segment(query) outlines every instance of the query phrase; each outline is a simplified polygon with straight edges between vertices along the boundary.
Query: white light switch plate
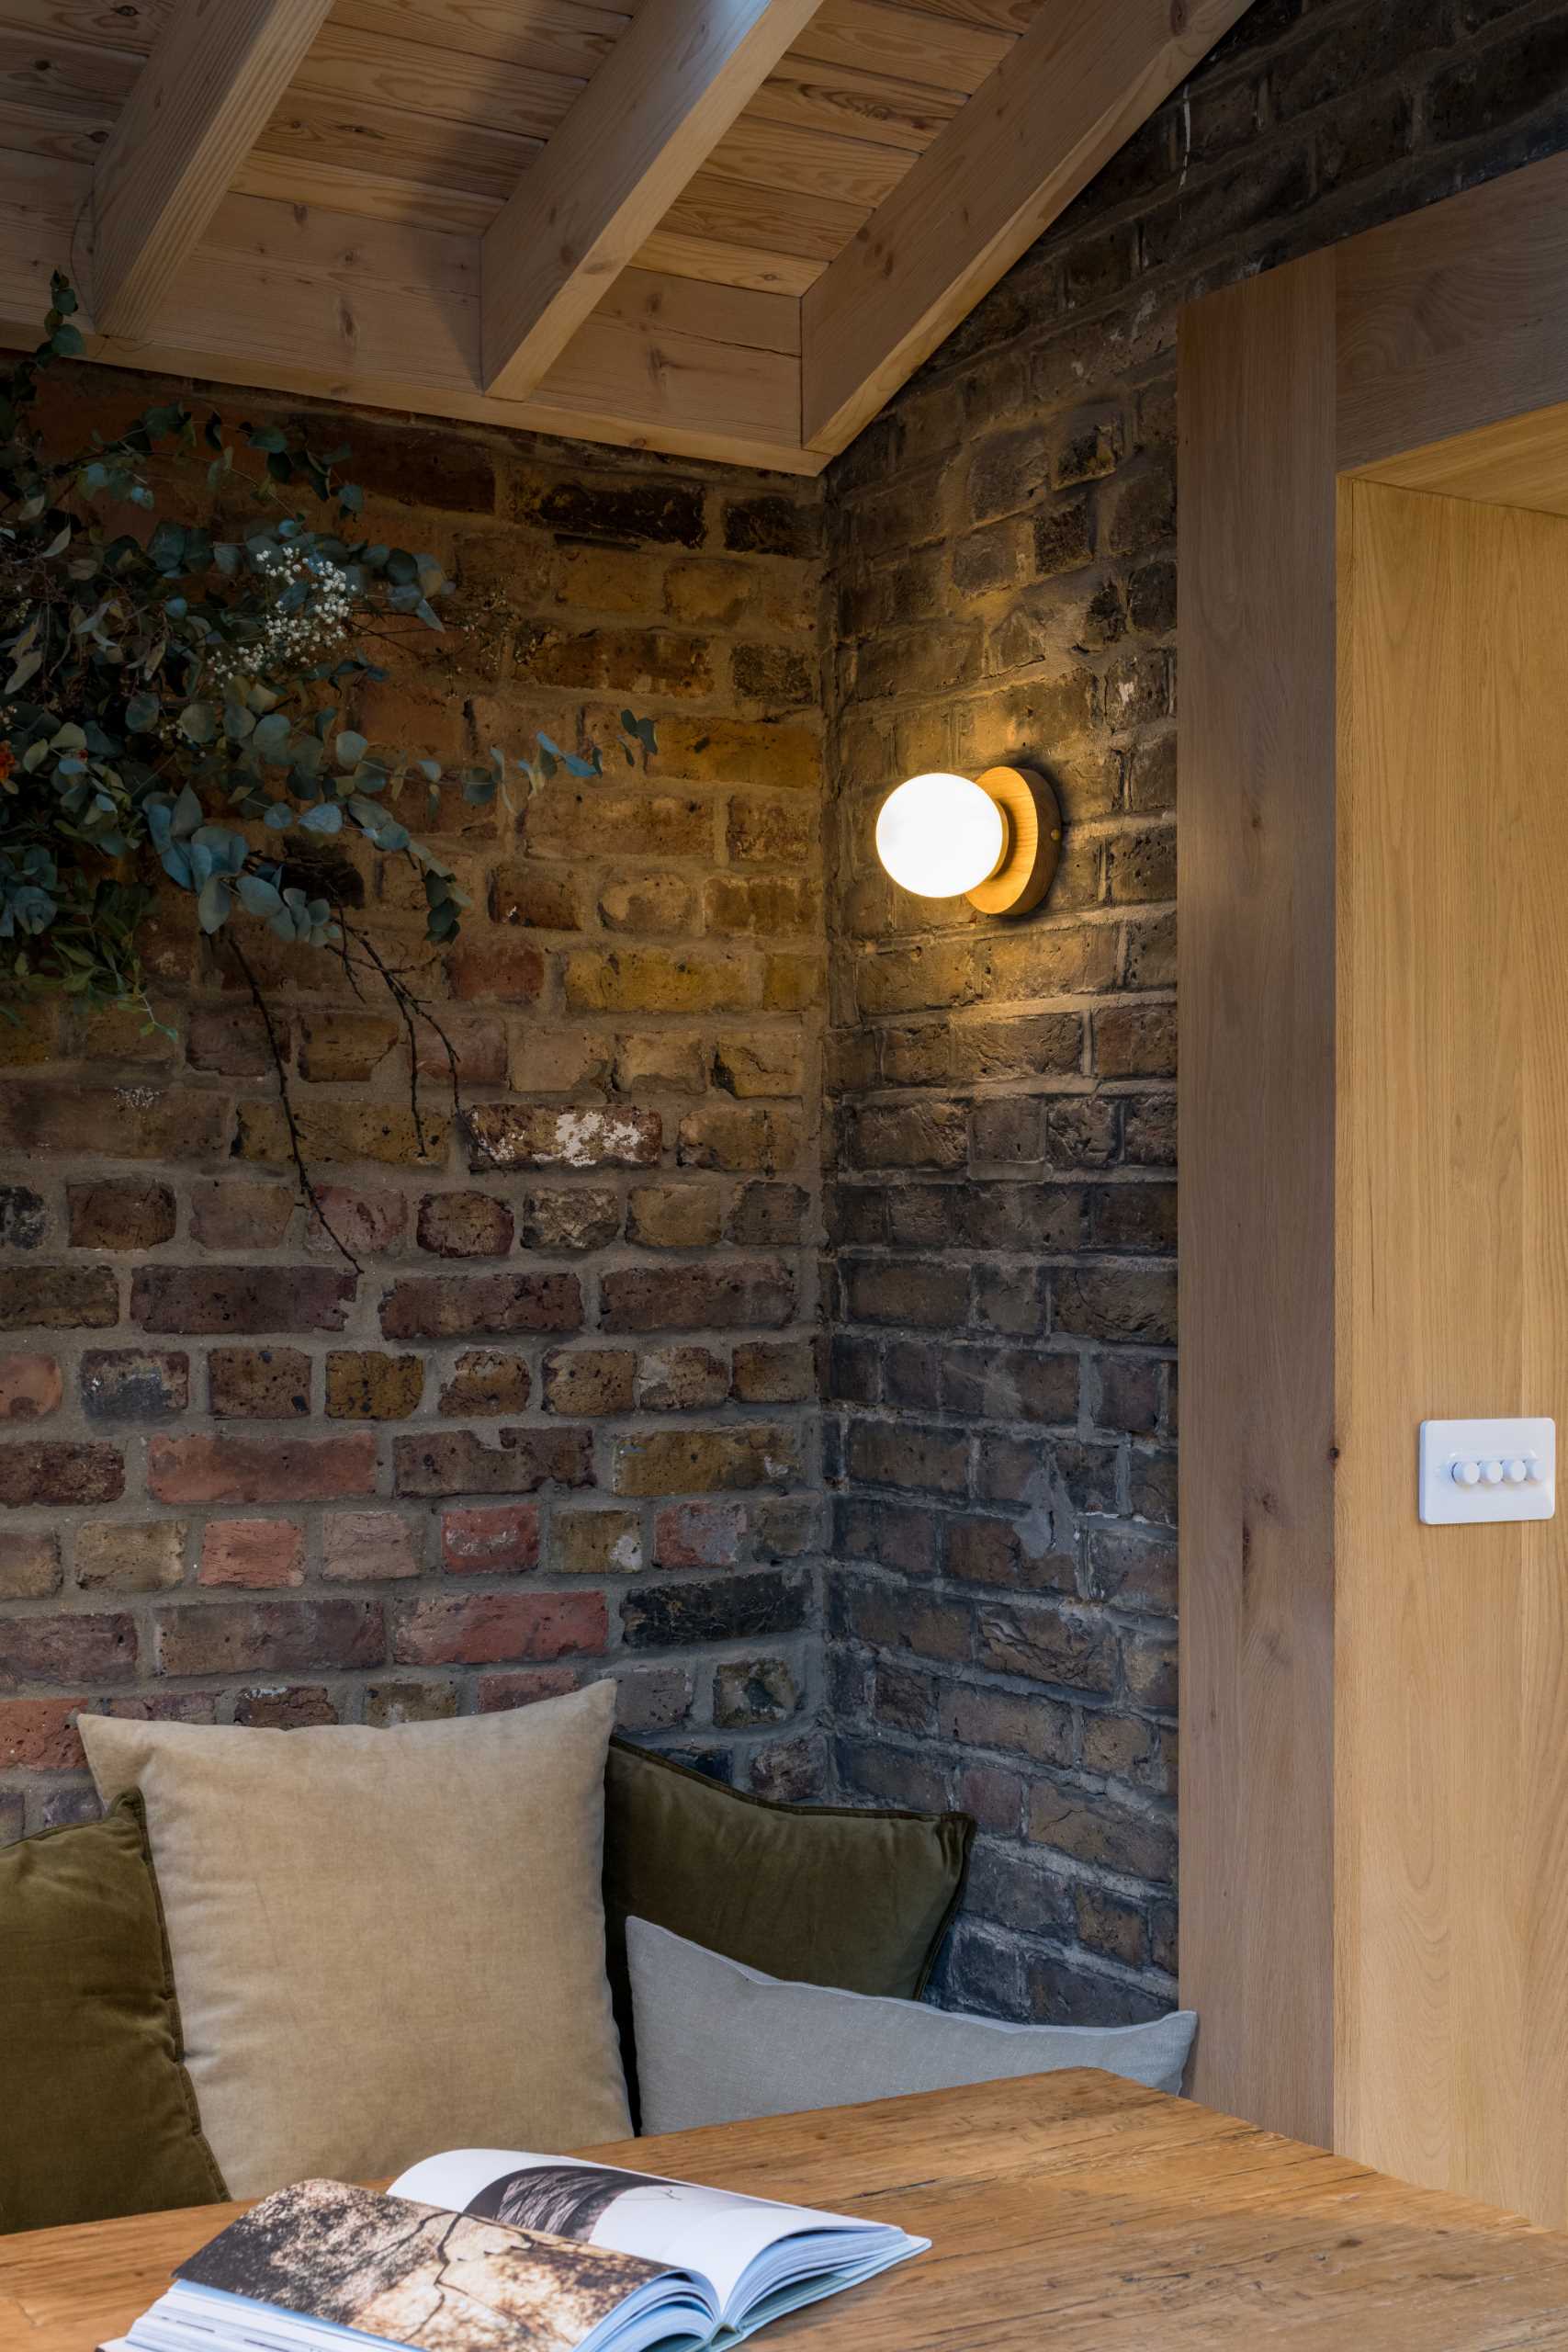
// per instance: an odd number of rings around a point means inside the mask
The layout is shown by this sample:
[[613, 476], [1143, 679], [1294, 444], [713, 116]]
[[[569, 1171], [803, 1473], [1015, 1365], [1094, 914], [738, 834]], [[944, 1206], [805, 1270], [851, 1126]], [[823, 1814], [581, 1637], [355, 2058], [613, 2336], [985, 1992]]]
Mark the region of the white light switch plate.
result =
[[1425, 1420], [1420, 1427], [1418, 1499], [1420, 1520], [1429, 1524], [1546, 1520], [1555, 1515], [1555, 1422], [1550, 1418], [1516, 1419]]

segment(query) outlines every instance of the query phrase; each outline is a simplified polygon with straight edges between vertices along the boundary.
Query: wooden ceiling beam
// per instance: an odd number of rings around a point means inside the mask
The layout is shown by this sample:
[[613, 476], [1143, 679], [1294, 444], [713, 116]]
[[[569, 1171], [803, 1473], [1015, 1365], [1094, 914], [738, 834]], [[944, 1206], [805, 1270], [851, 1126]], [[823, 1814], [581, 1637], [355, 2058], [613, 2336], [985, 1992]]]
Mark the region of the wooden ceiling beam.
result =
[[[479, 238], [246, 195], [225, 197], [141, 335], [108, 334], [90, 304], [79, 318], [90, 358], [142, 370], [378, 407], [812, 474], [821, 464], [799, 445], [799, 304], [795, 299], [629, 270], [608, 290], [528, 401], [487, 395], [479, 381], [480, 249]], [[73, 229], [90, 190], [91, 166], [0, 152], [0, 343], [28, 349], [39, 339], [51, 268], [68, 266]]]
[[182, 0], [164, 26], [93, 172], [93, 307], [102, 331], [132, 337], [145, 334], [186, 258], [195, 247], [330, 11], [333, 0]]
[[824, 458], [843, 449], [1245, 11], [1249, 0], [1049, 0], [1023, 36], [803, 297], [803, 440]]
[[627, 266], [813, 16], [820, 0], [647, 0], [483, 236], [483, 383], [488, 393], [509, 400], [525, 400], [539, 387], [619, 272]]

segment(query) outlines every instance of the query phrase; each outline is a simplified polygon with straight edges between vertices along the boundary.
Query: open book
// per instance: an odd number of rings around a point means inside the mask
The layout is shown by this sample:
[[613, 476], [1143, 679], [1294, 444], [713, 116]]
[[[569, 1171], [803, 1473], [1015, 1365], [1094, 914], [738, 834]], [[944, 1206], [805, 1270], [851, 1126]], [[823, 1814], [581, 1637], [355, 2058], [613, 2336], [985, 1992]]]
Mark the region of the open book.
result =
[[466, 2150], [417, 2163], [384, 2194], [318, 2179], [270, 2195], [180, 2267], [170, 2289], [109, 2352], [347, 2352], [366, 2342], [432, 2352], [681, 2352], [730, 2345], [782, 2313], [863, 2281], [929, 2246], [900, 2229], [564, 2157]]

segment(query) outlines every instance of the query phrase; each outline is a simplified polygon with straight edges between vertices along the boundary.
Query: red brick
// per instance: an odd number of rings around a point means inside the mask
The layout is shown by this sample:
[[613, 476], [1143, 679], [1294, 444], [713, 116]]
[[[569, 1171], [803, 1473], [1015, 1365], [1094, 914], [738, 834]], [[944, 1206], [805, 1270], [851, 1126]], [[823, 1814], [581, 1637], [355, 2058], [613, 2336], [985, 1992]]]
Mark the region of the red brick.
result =
[[61, 1613], [12, 1618], [0, 1623], [0, 1688], [6, 1676], [51, 1683], [120, 1681], [128, 1679], [136, 1671], [138, 1639], [134, 1619], [122, 1612], [81, 1614]]
[[512, 1247], [514, 1230], [512, 1212], [502, 1202], [481, 1193], [466, 1193], [426, 1195], [419, 1204], [417, 1236], [420, 1248], [446, 1258], [505, 1257]]
[[202, 1248], [232, 1250], [276, 1248], [286, 1239], [298, 1197], [286, 1184], [220, 1180], [196, 1185], [192, 1191], [191, 1227], [193, 1237]]
[[397, 1664], [416, 1666], [485, 1665], [511, 1661], [548, 1660], [577, 1652], [602, 1652], [609, 1636], [606, 1604], [600, 1594], [495, 1594], [440, 1597], [397, 1603], [394, 1610], [393, 1657]]
[[335, 1236], [358, 1258], [387, 1253], [401, 1238], [408, 1222], [408, 1202], [402, 1193], [389, 1191], [374, 1191], [317, 1184], [317, 1196], [332, 1231], [328, 1232], [312, 1214], [308, 1223], [306, 1246], [317, 1254], [338, 1255]]
[[59, 1366], [53, 1356], [20, 1353], [0, 1356], [0, 1420], [30, 1421], [46, 1418], [59, 1408], [62, 1396], [62, 1381]]
[[419, 1074], [450, 1086], [451, 1069], [446, 1047], [450, 1045], [456, 1061], [459, 1084], [466, 1088], [504, 1083], [507, 1073], [507, 1046], [504, 1028], [499, 1017], [446, 1009], [442, 1012], [440, 1037], [424, 1023], [419, 1024], [416, 1065]]
[[149, 1331], [200, 1334], [293, 1332], [303, 1330], [341, 1331], [356, 1294], [355, 1275], [295, 1266], [184, 1268], [157, 1266], [138, 1269], [132, 1285], [131, 1319]]
[[389, 1511], [332, 1512], [323, 1518], [321, 1534], [323, 1577], [333, 1581], [363, 1582], [414, 1577], [422, 1572], [423, 1545], [423, 1521], [416, 1522]]
[[362, 1082], [369, 1079], [400, 1039], [400, 1023], [391, 1016], [335, 1008], [329, 1013], [304, 1012], [299, 1021], [299, 1075], [310, 1082]]
[[270, 1672], [291, 1673], [373, 1666], [383, 1662], [385, 1648], [381, 1607], [378, 1601], [333, 1598], [325, 1600], [217, 1603], [211, 1600], [170, 1604], [157, 1613], [159, 1670], [168, 1676]]
[[251, 1439], [227, 1434], [154, 1437], [148, 1445], [148, 1491], [155, 1500], [178, 1503], [238, 1503], [333, 1499], [375, 1492], [377, 1439], [374, 1432], [346, 1433], [323, 1440], [277, 1437]]
[[[266, 1023], [254, 1004], [196, 1009], [189, 1016], [186, 1032], [186, 1058], [192, 1069], [238, 1078], [262, 1078], [272, 1074], [275, 1065]], [[291, 1034], [288, 1018], [275, 1016], [272, 1026], [276, 1046], [287, 1062], [291, 1057]]]
[[637, 1359], [629, 1351], [599, 1349], [580, 1351], [552, 1350], [544, 1361], [544, 1402], [547, 1411], [591, 1418], [631, 1410], [634, 1400]]
[[150, 1249], [173, 1238], [176, 1221], [175, 1197], [167, 1186], [152, 1182], [107, 1183], [67, 1186], [71, 1244], [74, 1247], [123, 1250]]
[[525, 1331], [566, 1331], [579, 1329], [582, 1321], [581, 1291], [576, 1276], [563, 1273], [495, 1273], [471, 1276], [423, 1276], [401, 1279], [387, 1293], [380, 1308], [381, 1329], [386, 1338], [439, 1340]]
[[537, 948], [520, 940], [493, 933], [465, 938], [446, 956], [447, 978], [452, 995], [459, 1001], [496, 999], [513, 1004], [528, 1004], [539, 998], [545, 977], [545, 958]]
[[73, 1771], [85, 1768], [85, 1754], [75, 1726], [76, 1714], [88, 1704], [84, 1697], [38, 1700], [0, 1700], [0, 1770]]
[[228, 1099], [183, 1087], [164, 1091], [142, 1086], [96, 1091], [63, 1081], [0, 1085], [0, 1148], [32, 1154], [96, 1153], [116, 1159], [147, 1161], [200, 1161], [226, 1149], [233, 1109]]
[[476, 1685], [476, 1702], [479, 1713], [506, 1712], [541, 1701], [567, 1695], [582, 1686], [582, 1677], [578, 1669], [562, 1666], [553, 1666], [479, 1676]]
[[0, 1445], [0, 1506], [85, 1505], [117, 1500], [124, 1490], [124, 1463], [118, 1448], [108, 1444], [30, 1442]]
[[709, 1328], [780, 1325], [793, 1318], [796, 1306], [792, 1271], [780, 1261], [716, 1258], [697, 1262], [614, 1269], [602, 1277], [602, 1327], [608, 1331], [698, 1330]]
[[255, 1688], [241, 1692], [235, 1701], [234, 1722], [240, 1725], [275, 1729], [286, 1729], [334, 1724], [340, 1720], [338, 1708], [325, 1688], [320, 1685], [295, 1686], [286, 1685]]
[[41, 1532], [0, 1532], [0, 1600], [44, 1597], [59, 1589], [62, 1579], [59, 1542], [55, 1533]]
[[209, 1521], [204, 1529], [198, 1580], [204, 1586], [233, 1586], [256, 1589], [298, 1586], [304, 1579], [304, 1539], [301, 1528], [290, 1521], [267, 1520], [221, 1520]]
[[537, 1430], [502, 1429], [500, 1449], [488, 1447], [475, 1431], [431, 1431], [398, 1437], [394, 1443], [395, 1487], [400, 1496], [455, 1496], [466, 1494], [527, 1494], [550, 1482], [577, 1487], [592, 1482], [592, 1437], [588, 1430], [565, 1427]]
[[742, 1505], [688, 1503], [669, 1506], [656, 1512], [654, 1526], [654, 1556], [659, 1566], [679, 1568], [733, 1566], [738, 1560], [746, 1527], [746, 1512]]
[[689, 1721], [694, 1699], [694, 1679], [689, 1669], [677, 1664], [647, 1667], [623, 1675], [618, 1680], [616, 1721], [618, 1729], [626, 1735], [671, 1729]]
[[444, 1511], [441, 1522], [442, 1566], [450, 1573], [517, 1573], [537, 1567], [540, 1555], [540, 1519], [537, 1505], [507, 1506]]

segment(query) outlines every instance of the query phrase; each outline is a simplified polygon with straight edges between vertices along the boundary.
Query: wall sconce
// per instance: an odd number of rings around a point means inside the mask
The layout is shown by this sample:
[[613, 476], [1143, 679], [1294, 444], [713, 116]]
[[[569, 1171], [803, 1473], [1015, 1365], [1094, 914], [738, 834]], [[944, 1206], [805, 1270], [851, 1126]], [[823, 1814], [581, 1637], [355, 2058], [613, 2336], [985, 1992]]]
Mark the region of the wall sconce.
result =
[[934, 898], [964, 897], [987, 914], [1023, 914], [1040, 903], [1051, 885], [1061, 853], [1061, 817], [1053, 787], [1041, 775], [1012, 766], [988, 769], [975, 781], [945, 771], [921, 774], [898, 786], [883, 803], [876, 820], [875, 845], [880, 862], [896, 883], [915, 895]]

